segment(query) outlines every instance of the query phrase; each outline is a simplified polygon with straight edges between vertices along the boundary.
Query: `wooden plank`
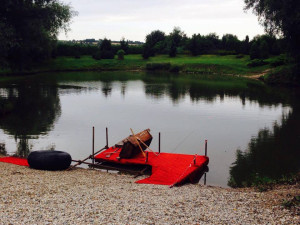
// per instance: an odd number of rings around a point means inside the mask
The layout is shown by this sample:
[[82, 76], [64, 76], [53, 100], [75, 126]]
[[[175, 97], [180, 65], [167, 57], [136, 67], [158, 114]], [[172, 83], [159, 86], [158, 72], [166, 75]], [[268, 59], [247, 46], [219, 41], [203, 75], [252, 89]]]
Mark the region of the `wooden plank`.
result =
[[[89, 159], [93, 159], [95, 155], [99, 153], [104, 150], [108, 148], [105, 146], [105, 147], [101, 149], [95, 153], [94, 154], [94, 155], [91, 155], [86, 158], [82, 160], [76, 160], [78, 162], [74, 165], [69, 167], [67, 170], [70, 170], [81, 164], [87, 160]], [[71, 160], [74, 161], [75, 161], [75, 160]]]
[[[92, 164], [94, 163], [83, 162], [79, 160], [71, 160], [74, 162], [85, 164], [89, 166], [89, 167], [101, 169], [108, 170], [118, 171], [133, 174], [137, 176], [135, 177], [146, 174], [151, 174], [146, 172], [149, 170], [151, 170], [151, 166], [147, 165], [143, 166], [139, 165], [121, 165], [110, 163], [100, 163]], [[130, 169], [131, 168], [133, 169]], [[135, 168], [137, 169], [134, 169]]]
[[136, 175], [144, 175], [147, 169], [149, 169], [149, 167], [146, 167], [141, 170], [134, 170], [118, 167], [110, 165], [111, 166], [106, 165], [98, 164], [91, 165], [93, 164], [89, 165], [89, 167], [97, 168], [99, 169], [110, 170], [123, 172]]

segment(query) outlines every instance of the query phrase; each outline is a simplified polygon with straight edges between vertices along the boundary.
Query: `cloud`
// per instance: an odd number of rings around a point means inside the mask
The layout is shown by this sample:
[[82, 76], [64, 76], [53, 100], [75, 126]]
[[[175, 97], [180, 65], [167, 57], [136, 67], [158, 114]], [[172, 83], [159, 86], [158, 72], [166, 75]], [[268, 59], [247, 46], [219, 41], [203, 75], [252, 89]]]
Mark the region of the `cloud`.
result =
[[[143, 41], [146, 34], [155, 29], [160, 29], [168, 33], [176, 26], [180, 27], [189, 34], [215, 32], [219, 34], [228, 33], [236, 33], [239, 37], [243, 37], [247, 34], [251, 36], [263, 33], [263, 30], [258, 23], [256, 17], [250, 13], [246, 14], [243, 10], [243, 0], [154, 0], [150, 1], [136, 0], [129, 0], [125, 1], [117, 0], [104, 1], [94, 0], [73, 0], [71, 4], [75, 10], [79, 12], [79, 16], [75, 18], [71, 26], [72, 31], [69, 34], [69, 39], [80, 39], [92, 37], [97, 38], [102, 38], [104, 33], [109, 39], [117, 40], [124, 36], [130, 39]], [[69, 3], [68, 0], [63, 0], [64, 3]], [[92, 31], [97, 27], [98, 31]], [[60, 38], [65, 37], [61, 34]]]

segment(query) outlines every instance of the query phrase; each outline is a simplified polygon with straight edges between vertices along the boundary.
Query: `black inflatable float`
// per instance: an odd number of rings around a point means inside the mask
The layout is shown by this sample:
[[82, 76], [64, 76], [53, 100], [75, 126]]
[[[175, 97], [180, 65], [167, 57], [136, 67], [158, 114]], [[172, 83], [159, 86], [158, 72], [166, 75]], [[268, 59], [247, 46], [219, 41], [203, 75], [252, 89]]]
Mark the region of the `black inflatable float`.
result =
[[28, 159], [28, 163], [31, 168], [42, 170], [49, 170], [54, 171], [59, 170], [63, 170], [67, 169], [70, 165], [72, 160], [71, 155], [67, 153], [62, 151], [50, 150], [43, 150], [39, 151], [34, 151], [29, 154]]

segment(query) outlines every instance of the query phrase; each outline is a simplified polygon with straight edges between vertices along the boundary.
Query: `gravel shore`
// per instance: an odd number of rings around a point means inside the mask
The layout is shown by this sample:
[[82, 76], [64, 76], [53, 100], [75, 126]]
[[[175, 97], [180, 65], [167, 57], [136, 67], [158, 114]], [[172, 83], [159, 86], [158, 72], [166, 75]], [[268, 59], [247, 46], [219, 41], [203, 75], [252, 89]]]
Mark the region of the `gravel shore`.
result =
[[[290, 211], [279, 206], [282, 199], [288, 195], [285, 189], [260, 193], [250, 189], [230, 189], [199, 185], [185, 185], [181, 187], [170, 188], [166, 186], [138, 184], [133, 183], [136, 179], [129, 175], [112, 174], [95, 170], [81, 169], [60, 172], [40, 171], [5, 163], [0, 163], [0, 191], [1, 195], [0, 206], [0, 224], [299, 224], [300, 219], [299, 215], [295, 215]], [[295, 193], [300, 189], [293, 188]]]

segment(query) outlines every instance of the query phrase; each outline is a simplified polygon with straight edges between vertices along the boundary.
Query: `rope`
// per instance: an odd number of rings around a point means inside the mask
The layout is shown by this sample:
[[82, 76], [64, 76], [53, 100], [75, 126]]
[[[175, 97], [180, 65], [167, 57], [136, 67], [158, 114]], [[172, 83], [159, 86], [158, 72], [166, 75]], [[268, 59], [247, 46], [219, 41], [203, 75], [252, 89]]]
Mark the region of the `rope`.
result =
[[178, 178], [170, 187], [170, 188], [174, 187], [174, 186], [178, 181], [178, 180], [182, 179], [181, 178], [192, 165], [197, 156], [197, 154], [196, 154], [193, 159], [189, 165], [186, 169]]
[[177, 150], [179, 146], [183, 144], [190, 135], [196, 131], [195, 130], [191, 131], [188, 135], [186, 135], [182, 141], [175, 147], [173, 151], [170, 152], [173, 153]]

